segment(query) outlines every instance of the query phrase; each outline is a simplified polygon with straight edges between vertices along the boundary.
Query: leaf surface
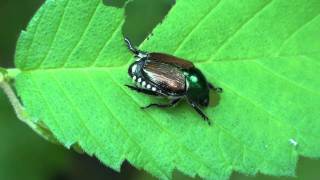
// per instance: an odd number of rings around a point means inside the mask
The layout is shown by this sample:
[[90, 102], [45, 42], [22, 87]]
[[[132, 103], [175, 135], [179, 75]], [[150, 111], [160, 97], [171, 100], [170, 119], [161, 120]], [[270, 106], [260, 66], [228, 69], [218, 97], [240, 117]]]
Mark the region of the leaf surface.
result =
[[320, 25], [320, 3], [316, 0], [281, 1], [271, 0], [238, 2], [227, 0], [178, 1], [162, 24], [155, 28], [152, 37], [142, 43], [141, 49], [168, 53], [191, 60], [201, 69], [210, 81], [224, 89], [217, 107], [209, 107], [205, 111], [214, 123], [209, 127], [185, 102], [172, 109], [158, 109], [140, 110], [139, 107], [160, 100], [130, 91], [123, 85], [132, 83], [127, 74], [127, 68], [132, 61], [132, 56], [125, 47], [121, 30], [124, 19], [123, 10], [105, 6], [98, 0], [85, 1], [75, 0], [48, 0], [38, 12], [30, 23], [27, 30], [21, 34], [17, 47], [16, 58], [16, 65], [22, 72], [16, 79], [16, 87], [29, 114], [44, 122], [57, 137], [59, 141], [67, 147], [77, 142], [88, 154], [96, 156], [107, 165], [118, 170], [125, 158], [136, 167], [141, 168], [162, 179], [169, 179], [173, 170], [177, 169], [191, 176], [197, 175], [209, 179], [227, 179], [234, 170], [248, 174], [260, 172], [273, 175], [294, 175], [295, 167], [298, 156], [320, 157], [319, 133], [320, 129], [320, 83], [319, 75], [320, 42], [315, 40], [319, 37]]

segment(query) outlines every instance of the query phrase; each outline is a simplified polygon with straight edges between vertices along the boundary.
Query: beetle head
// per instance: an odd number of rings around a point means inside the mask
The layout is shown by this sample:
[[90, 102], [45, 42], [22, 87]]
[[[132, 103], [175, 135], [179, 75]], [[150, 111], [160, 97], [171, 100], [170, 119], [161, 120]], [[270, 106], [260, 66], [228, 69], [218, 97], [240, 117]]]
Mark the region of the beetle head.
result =
[[209, 96], [208, 91], [204, 90], [205, 91], [187, 92], [187, 98], [190, 103], [193, 103], [203, 107], [208, 107], [209, 103]]
[[195, 68], [188, 69], [190, 70], [185, 71], [185, 73], [187, 84], [187, 96], [190, 101], [200, 106], [207, 107], [209, 104], [209, 88], [207, 82], [205, 78], [199, 69]]
[[204, 107], [208, 107], [209, 103], [209, 97], [204, 97], [206, 98], [200, 99], [198, 103], [202, 106]]
[[203, 94], [198, 95], [196, 103], [201, 106], [204, 107], [208, 107], [209, 103], [209, 97], [207, 93], [203, 93]]

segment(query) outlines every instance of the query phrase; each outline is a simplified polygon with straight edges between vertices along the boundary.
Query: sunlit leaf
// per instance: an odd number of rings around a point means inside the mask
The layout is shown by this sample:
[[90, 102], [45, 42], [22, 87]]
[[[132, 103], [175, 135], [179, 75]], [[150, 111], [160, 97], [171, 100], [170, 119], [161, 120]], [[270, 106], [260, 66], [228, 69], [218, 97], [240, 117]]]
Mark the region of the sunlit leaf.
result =
[[139, 107], [158, 100], [129, 90], [123, 85], [132, 83], [127, 74], [128, 65], [133, 61], [124, 44], [121, 29], [124, 19], [123, 9], [108, 7], [98, 0], [85, 1], [75, 0], [48, 0], [38, 12], [30, 23], [27, 30], [22, 32], [17, 46], [16, 65], [22, 72], [16, 79], [16, 88], [29, 114], [43, 121], [56, 136], [59, 141], [67, 147], [77, 142], [89, 155], [95, 155], [108, 166], [118, 170], [125, 159], [138, 168], [142, 168], [160, 178], [169, 179], [173, 170], [177, 169], [190, 176], [198, 175], [210, 179], [227, 179], [234, 170], [248, 174], [263, 173], [273, 175], [294, 175], [295, 166], [299, 155], [311, 157], [320, 157], [319, 133], [320, 129], [320, 84], [319, 71], [320, 45], [319, 41], [320, 21], [320, 3], [316, 0], [280, 1], [262, 0], [236, 1], [226, 0], [178, 1], [161, 25], [154, 29], [153, 36], [143, 42], [141, 49], [164, 52], [191, 60], [201, 69], [211, 82], [225, 89], [218, 105], [205, 110], [214, 124], [210, 127], [185, 102], [172, 109], [157, 109], [141, 110]]

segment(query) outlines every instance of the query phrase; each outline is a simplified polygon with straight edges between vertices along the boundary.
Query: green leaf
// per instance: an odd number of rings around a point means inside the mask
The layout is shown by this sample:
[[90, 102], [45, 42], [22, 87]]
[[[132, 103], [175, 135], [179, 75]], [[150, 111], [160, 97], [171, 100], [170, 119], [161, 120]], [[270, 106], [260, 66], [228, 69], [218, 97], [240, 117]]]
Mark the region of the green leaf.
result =
[[162, 179], [170, 179], [172, 171], [176, 169], [190, 176], [198, 175], [208, 179], [227, 179], [233, 170], [250, 175], [259, 172], [272, 175], [294, 175], [296, 162], [299, 155], [311, 157], [320, 157], [319, 131], [320, 81], [318, 77], [320, 53], [320, 44], [318, 39], [320, 28], [320, 5], [317, 0], [279, 1], [266, 1], [250, 0], [245, 2], [226, 0], [178, 1], [162, 24], [155, 28], [154, 35], [140, 46], [144, 50], [164, 52], [192, 60], [204, 73], [210, 81], [224, 89], [219, 105], [205, 110], [213, 122], [213, 126], [208, 126], [185, 102], [172, 109], [157, 109], [141, 110], [139, 107], [158, 100], [129, 90], [123, 86], [131, 82], [127, 75], [128, 64], [133, 61], [123, 42], [121, 28], [124, 20], [123, 9], [104, 6], [99, 0], [84, 1], [76, 0], [48, 0], [38, 12], [30, 23], [27, 30], [21, 34], [17, 47], [15, 63], [22, 72], [16, 79], [16, 88], [29, 114], [44, 121], [45, 125], [56, 135], [58, 140], [67, 147], [77, 143], [89, 154], [97, 156], [102, 162], [114, 169], [119, 170], [122, 162], [126, 159], [137, 168], [141, 168]]

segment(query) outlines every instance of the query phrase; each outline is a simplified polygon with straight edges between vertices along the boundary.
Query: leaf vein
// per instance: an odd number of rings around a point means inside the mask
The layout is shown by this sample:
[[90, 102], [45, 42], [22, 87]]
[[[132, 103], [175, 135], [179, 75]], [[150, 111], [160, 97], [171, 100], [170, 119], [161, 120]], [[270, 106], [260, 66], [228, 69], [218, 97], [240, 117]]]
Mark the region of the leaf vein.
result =
[[[103, 97], [98, 90], [96, 86], [91, 77], [91, 75], [90, 77], [86, 71], [85, 75], [87, 78], [90, 85], [93, 89], [95, 93], [102, 101], [102, 103], [107, 110], [108, 110], [111, 115], [116, 121], [119, 126], [123, 131], [126, 135], [129, 140], [130, 140], [139, 147], [141, 153], [143, 149], [141, 145], [132, 137], [131, 137], [129, 132], [125, 127], [123, 123], [117, 117], [112, 111], [109, 107], [105, 101]], [[145, 152], [145, 154], [147, 154], [154, 163], [155, 167], [156, 165], [160, 171], [167, 176], [168, 179], [170, 179], [167, 175], [167, 173], [160, 168], [156, 162], [157, 162], [155, 159], [149, 152]]]
[[316, 19], [317, 19], [318, 16], [319, 18], [320, 13], [318, 13], [318, 14], [311, 18], [307, 21], [301, 26], [293, 31], [282, 43], [279, 47], [278, 53], [277, 51], [276, 54], [279, 55], [280, 55], [282, 50], [286, 44], [290, 39], [294, 37], [301, 31]]
[[57, 31], [56, 29], [55, 34], [53, 39], [50, 43], [50, 47], [45, 56], [38, 64], [34, 69], [37, 69], [41, 67], [42, 65], [46, 60], [50, 53], [52, 49], [52, 46], [56, 39], [57, 34], [61, 28], [62, 23], [64, 19], [66, 11], [67, 6], [68, 8], [69, 2], [72, 0], [68, 0], [64, 8], [64, 10], [59, 22], [58, 26], [57, 27]]
[[177, 47], [173, 53], [174, 54], [176, 54], [191, 36], [195, 31], [195, 29], [196, 31], [198, 27], [199, 28], [202, 23], [206, 21], [212, 12], [214, 12], [214, 11], [218, 6], [222, 0], [220, 0], [212, 6], [206, 14], [205, 12], [205, 15], [201, 18], [199, 19], [202, 19], [195, 24], [195, 25], [183, 40], [179, 43]]
[[303, 57], [304, 57], [310, 61], [317, 66], [319, 66], [320, 68], [320, 63], [318, 61], [311, 57], [306, 55], [303, 55]]
[[101, 55], [101, 52], [102, 54], [104, 48], [108, 46], [111, 42], [111, 41], [115, 36], [119, 30], [120, 30], [122, 26], [121, 26], [124, 22], [124, 21], [123, 19], [115, 29], [108, 40], [105, 43], [102, 47], [103, 48], [99, 49], [98, 53], [96, 57], [95, 59], [94, 57], [94, 61], [89, 65], [89, 67], [93, 67], [97, 64], [96, 63]]
[[226, 164], [226, 166], [229, 166], [229, 168], [233, 169], [234, 164], [228, 161], [226, 157], [228, 156], [226, 155], [225, 154], [225, 153], [221, 147], [222, 135], [222, 130], [220, 130], [218, 136], [217, 140], [218, 146], [218, 150], [220, 151], [221, 155], [221, 156]]
[[33, 38], [32, 37], [31, 42], [29, 46], [26, 48], [28, 49], [26, 53], [26, 57], [22, 62], [20, 66], [22, 69], [25, 65], [27, 61], [28, 63], [28, 61], [30, 54], [30, 50], [34, 43], [34, 39], [36, 38], [34, 38], [38, 33], [38, 27], [41, 22], [42, 18], [41, 18], [46, 11], [46, 8], [43, 8], [42, 11], [42, 13], [39, 18], [37, 23], [34, 28], [35, 28], [35, 33], [34, 31]]
[[35, 82], [38, 82], [36, 81], [35, 81], [32, 75], [30, 75], [30, 79], [35, 88], [33, 89], [38, 90], [38, 94], [43, 101], [44, 103], [47, 107], [46, 110], [47, 108], [49, 112], [52, 116], [52, 119], [61, 133], [64, 140], [66, 140], [66, 137], [63, 130], [62, 129], [55, 116], [52, 109], [47, 100], [43, 94], [39, 87], [39, 84]]
[[264, 69], [264, 71], [274, 75], [281, 79], [282, 79], [290, 84], [291, 84], [301, 89], [303, 89], [309, 91], [311, 93], [315, 94], [320, 95], [320, 93], [311, 89], [304, 87], [296, 82], [283, 75], [280, 74], [259, 62], [255, 61], [256, 64]]
[[303, 132], [301, 129], [299, 130], [294, 126], [291, 124], [287, 124], [279, 120], [280, 119], [275, 117], [278, 117], [272, 114], [268, 111], [258, 105], [256, 102], [249, 98], [247, 98], [244, 96], [240, 94], [234, 90], [224, 82], [220, 80], [216, 80], [218, 81], [223, 84], [224, 84], [224, 88], [225, 87], [233, 92], [239, 96], [237, 97], [240, 97], [248, 102], [249, 102], [255, 107], [261, 111], [266, 113], [270, 118], [267, 119], [269, 119], [275, 121], [273, 122], [278, 122], [280, 124], [284, 126], [291, 127], [293, 129], [294, 129], [296, 135], [297, 132], [301, 133], [308, 134], [318, 139], [320, 139], [320, 135], [318, 138], [318, 136], [314, 134], [310, 134], [310, 132]]
[[[207, 61], [212, 61], [212, 60], [221, 50], [226, 45], [240, 32], [241, 32], [242, 29], [247, 25], [258, 15], [266, 9], [272, 4], [273, 0], [270, 0], [270, 1], [257, 10], [252, 16], [239, 26], [236, 30], [232, 35], [228, 36], [228, 38], [222, 42], [220, 46], [217, 48], [216, 52], [211, 55], [208, 59]], [[205, 60], [204, 62], [206, 62]]]
[[[298, 134], [297, 133], [297, 132], [302, 133], [304, 132], [302, 130], [298, 131], [296, 127], [291, 124], [286, 124], [279, 120], [277, 120], [276, 116], [275, 116], [258, 105], [253, 101], [251, 99], [247, 98], [242, 95], [238, 93], [225, 83], [220, 80], [221, 81], [217, 80], [221, 83], [224, 84], [224, 87], [230, 90], [236, 94], [240, 97], [248, 102], [249, 102], [255, 107], [261, 111], [266, 113], [270, 118], [267, 119], [269, 120], [273, 120], [273, 121], [278, 123], [282, 125], [287, 127], [291, 127], [294, 131], [294, 134]], [[264, 156], [257, 152], [253, 150], [249, 149], [249, 146], [245, 146], [244, 144], [240, 143], [242, 145], [252, 152], [252, 153], [259, 154], [261, 155], [259, 156], [263, 158], [263, 162], [261, 162], [262, 165], [265, 161], [273, 163], [272, 162], [272, 161], [268, 159], [264, 158]], [[232, 133], [231, 135], [227, 130], [224, 130], [229, 136], [233, 137]], [[221, 128], [223, 127], [217, 124], [216, 125]], [[315, 137], [317, 137], [313, 134], [310, 134]], [[293, 135], [295, 136], [297, 135]], [[235, 137], [234, 139], [236, 139]]]
[[[320, 54], [317, 52], [313, 52], [315, 53], [309, 53], [297, 54], [291, 55], [273, 56], [263, 56], [249, 57], [245, 57], [233, 58], [220, 60], [214, 61], [204, 61], [194, 63], [199, 65], [206, 64], [216, 63], [223, 62], [221, 63], [230, 62], [240, 61], [238, 62], [245, 61], [255, 61], [261, 59], [265, 59], [269, 58], [275, 60], [274, 58], [294, 58], [298, 56], [306, 56], [312, 54]], [[278, 61], [282, 59], [276, 59]], [[271, 61], [273, 60], [268, 60]]]
[[264, 160], [262, 161], [267, 161], [271, 163], [272, 164], [276, 164], [276, 163], [270, 160], [265, 158], [264, 155], [263, 155], [259, 152], [253, 149], [249, 148], [249, 146], [248, 146], [239, 139], [237, 138], [221, 125], [220, 125], [217, 123], [215, 124], [217, 128], [218, 128], [230, 137], [234, 142], [243, 147], [244, 150], [247, 146], [247, 148], [249, 151], [257, 156], [262, 158]]
[[[146, 113], [154, 123], [155, 124], [164, 132], [171, 137], [172, 137], [172, 140], [176, 142], [177, 145], [187, 153], [197, 161], [201, 162], [209, 171], [210, 169], [210, 165], [209, 165], [203, 160], [199, 157], [198, 156], [198, 155], [191, 151], [186, 147], [182, 144], [177, 141], [174, 135], [173, 135], [168, 131], [154, 119], [154, 117], [147, 111], [145, 111]], [[133, 100], [133, 102], [139, 106], [140, 106], [138, 102], [120, 85], [113, 79], [113, 77], [109, 74], [110, 79], [117, 85], [121, 88], [124, 93]]]
[[100, 1], [97, 1], [97, 4], [95, 8], [91, 14], [87, 24], [82, 33], [78, 41], [72, 49], [68, 55], [66, 59], [61, 66], [61, 67], [65, 67], [65, 66], [69, 60], [71, 56], [77, 48], [82, 41], [84, 36], [85, 36], [88, 31], [89, 27], [90, 29], [90, 25], [92, 22], [93, 18], [97, 12], [98, 10], [99, 4], [100, 6]]
[[48, 77], [49, 75], [53, 81], [55, 81], [59, 89], [61, 90], [62, 94], [69, 103], [67, 103], [71, 105], [70, 106], [77, 115], [79, 118], [80, 122], [82, 125], [84, 129], [92, 138], [92, 140], [96, 142], [95, 144], [102, 150], [104, 149], [104, 147], [103, 143], [98, 140], [93, 134], [87, 126], [85, 122], [85, 121], [80, 113], [81, 111], [77, 108], [72, 100], [68, 95], [68, 93], [66, 93], [64, 89], [60, 83], [55, 77], [54, 75], [48, 73]]

